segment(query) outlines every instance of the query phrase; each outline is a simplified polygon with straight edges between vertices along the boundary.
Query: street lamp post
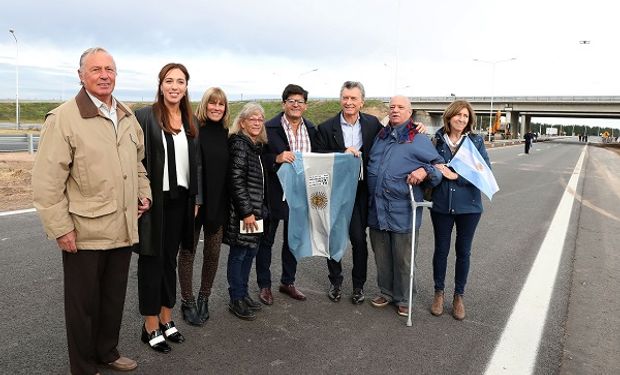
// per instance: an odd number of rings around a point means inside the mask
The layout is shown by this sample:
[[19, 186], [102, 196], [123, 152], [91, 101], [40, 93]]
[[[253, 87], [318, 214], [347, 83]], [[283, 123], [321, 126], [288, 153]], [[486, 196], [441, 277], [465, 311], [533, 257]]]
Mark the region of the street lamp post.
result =
[[492, 128], [493, 108], [494, 94], [494, 90], [495, 70], [496, 64], [504, 62], [512, 61], [516, 60], [516, 57], [512, 57], [512, 58], [500, 60], [490, 61], [478, 59], [474, 59], [475, 62], [479, 62], [489, 64], [492, 66], [491, 85], [491, 95], [490, 106], [489, 123], [488, 134], [489, 138], [489, 142], [491, 142]]
[[20, 129], [19, 112], [19, 85], [18, 52], [18, 42], [16, 37], [15, 32], [13, 29], [9, 29], [9, 33], [11, 33], [15, 41], [16, 45], [15, 69], [16, 75], [16, 125], [18, 131]]

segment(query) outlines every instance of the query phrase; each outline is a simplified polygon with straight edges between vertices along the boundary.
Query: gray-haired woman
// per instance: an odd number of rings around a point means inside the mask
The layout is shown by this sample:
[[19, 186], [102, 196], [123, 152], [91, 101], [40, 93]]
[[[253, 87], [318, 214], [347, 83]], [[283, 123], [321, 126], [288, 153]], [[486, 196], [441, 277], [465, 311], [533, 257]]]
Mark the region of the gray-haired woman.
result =
[[234, 122], [230, 130], [229, 147], [229, 190], [231, 197], [231, 206], [229, 223], [226, 231], [225, 240], [230, 246], [227, 268], [227, 277], [229, 284], [230, 303], [229, 308], [231, 312], [241, 319], [252, 320], [256, 318], [255, 311], [260, 309], [261, 305], [250, 297], [248, 293], [248, 280], [253, 260], [256, 255], [262, 234], [260, 224], [266, 215], [264, 187], [265, 183], [264, 175], [260, 157], [263, 145], [267, 142], [266, 132], [264, 126], [264, 109], [256, 103], [249, 103], [244, 106]]

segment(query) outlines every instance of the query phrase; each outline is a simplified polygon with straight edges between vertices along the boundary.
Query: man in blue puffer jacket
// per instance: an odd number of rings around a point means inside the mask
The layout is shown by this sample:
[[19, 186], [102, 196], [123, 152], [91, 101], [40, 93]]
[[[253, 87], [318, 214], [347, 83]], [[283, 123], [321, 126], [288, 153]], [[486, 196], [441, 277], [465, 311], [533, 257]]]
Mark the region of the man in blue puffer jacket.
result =
[[[412, 212], [408, 184], [413, 185], [416, 201], [422, 201], [423, 193], [420, 184], [431, 187], [440, 183], [443, 174], [432, 164], [443, 163], [443, 159], [438, 154], [428, 137], [417, 132], [411, 116], [412, 111], [409, 99], [403, 96], [394, 96], [390, 102], [390, 124], [380, 131], [374, 142], [369, 155], [368, 173], [369, 203], [368, 223], [370, 230], [370, 237], [377, 267], [377, 280], [381, 294], [370, 300], [374, 307], [384, 307], [391, 303], [397, 306], [399, 315], [408, 316], [408, 293], [410, 266], [410, 257], [412, 226]], [[415, 232], [420, 228], [422, 208], [418, 208]], [[413, 299], [417, 289], [413, 283]]]

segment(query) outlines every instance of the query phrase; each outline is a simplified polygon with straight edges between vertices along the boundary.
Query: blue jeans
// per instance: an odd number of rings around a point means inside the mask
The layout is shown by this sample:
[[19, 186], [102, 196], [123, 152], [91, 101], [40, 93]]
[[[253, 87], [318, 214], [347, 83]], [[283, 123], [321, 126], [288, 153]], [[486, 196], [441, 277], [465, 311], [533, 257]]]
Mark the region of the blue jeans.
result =
[[[272, 256], [272, 249], [275, 239], [276, 232], [279, 224], [279, 220], [267, 220], [266, 225], [265, 232], [261, 239], [256, 259], [256, 265], [257, 283], [260, 288], [271, 288], [271, 275], [270, 268]], [[281, 283], [285, 285], [294, 284], [297, 265], [297, 261], [295, 257], [291, 252], [288, 245], [288, 220], [283, 220], [283, 234], [281, 255], [282, 265], [282, 270]]]
[[239, 300], [248, 295], [248, 282], [253, 260], [258, 250], [247, 247], [234, 245], [230, 247], [227, 268], [227, 277], [229, 285], [229, 293], [231, 301]]
[[[371, 229], [369, 231], [372, 248], [374, 252], [377, 271], [377, 283], [382, 295], [397, 306], [407, 306], [408, 302], [411, 258], [411, 233], [398, 233], [380, 230]], [[412, 302], [417, 294], [417, 290], [415, 280], [415, 263], [414, 266], [414, 277], [412, 287]], [[416, 242], [415, 246], [417, 251], [418, 235], [418, 230], [416, 230]]]
[[431, 210], [431, 217], [433, 225], [435, 246], [433, 258], [433, 276], [436, 291], [443, 291], [447, 265], [447, 260], [450, 248], [452, 232], [453, 227], [456, 223], [456, 237], [455, 248], [456, 252], [455, 273], [455, 284], [454, 293], [463, 296], [468, 275], [470, 263], [470, 256], [472, 244], [476, 228], [481, 216], [481, 213], [469, 214], [463, 214], [455, 215], [438, 213]]

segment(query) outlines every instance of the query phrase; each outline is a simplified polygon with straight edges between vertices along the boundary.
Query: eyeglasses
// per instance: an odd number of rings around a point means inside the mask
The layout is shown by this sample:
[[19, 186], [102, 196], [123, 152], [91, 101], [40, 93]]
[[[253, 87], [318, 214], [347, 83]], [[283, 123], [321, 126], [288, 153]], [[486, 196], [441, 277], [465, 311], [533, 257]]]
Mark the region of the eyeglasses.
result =
[[264, 118], [260, 117], [256, 118], [257, 117], [249, 117], [251, 118], [247, 118], [245, 119], [249, 122], [255, 122], [260, 123], [264, 121]]
[[290, 105], [296, 105], [294, 104], [301, 105], [305, 104], [304, 100], [286, 99], [285, 102], [286, 103]]

